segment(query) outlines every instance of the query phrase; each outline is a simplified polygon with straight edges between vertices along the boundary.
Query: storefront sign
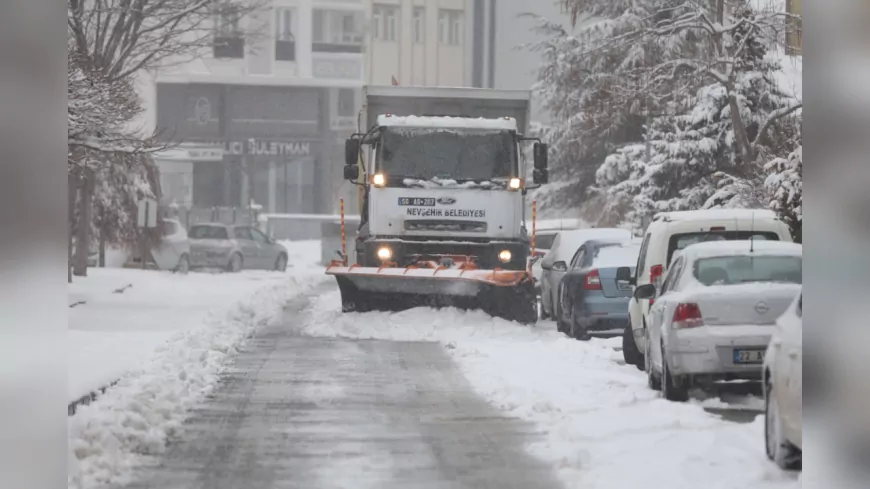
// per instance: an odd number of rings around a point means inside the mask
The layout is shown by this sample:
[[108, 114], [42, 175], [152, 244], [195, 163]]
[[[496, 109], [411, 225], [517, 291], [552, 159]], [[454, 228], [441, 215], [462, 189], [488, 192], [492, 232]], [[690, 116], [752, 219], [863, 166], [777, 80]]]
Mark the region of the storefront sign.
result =
[[191, 154], [191, 158], [195, 161], [221, 159], [225, 154], [237, 156], [245, 155], [262, 156], [311, 156], [311, 143], [307, 141], [283, 141], [251, 139], [247, 140], [225, 141], [214, 141], [199, 143], [186, 148]]

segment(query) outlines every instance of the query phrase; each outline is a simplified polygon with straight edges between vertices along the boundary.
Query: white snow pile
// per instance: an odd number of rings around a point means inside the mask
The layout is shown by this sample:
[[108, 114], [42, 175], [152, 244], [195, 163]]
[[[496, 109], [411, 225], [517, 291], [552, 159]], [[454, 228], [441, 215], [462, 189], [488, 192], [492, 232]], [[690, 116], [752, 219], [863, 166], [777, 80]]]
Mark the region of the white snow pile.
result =
[[174, 334], [154, 352], [140, 368], [128, 371], [116, 385], [90, 405], [79, 407], [77, 413], [68, 419], [68, 487], [79, 489], [126, 483], [132, 469], [163, 451], [169, 438], [178, 433], [189, 410], [213, 391], [221, 374], [236, 354], [238, 348], [257, 328], [281, 317], [283, 307], [287, 300], [303, 293], [327, 278], [322, 268], [310, 265], [310, 258], [319, 250], [308, 243], [301, 243], [289, 253], [298, 267], [296, 276], [277, 275], [275, 280], [257, 275], [264, 283], [259, 287], [246, 287], [240, 281], [241, 298], [210, 311], [202, 321]]
[[341, 314], [336, 306], [340, 301], [337, 293], [323, 295], [313, 306], [313, 319], [300, 331], [309, 336], [440, 342], [459, 365], [475, 389], [492, 404], [509, 415], [535, 422], [546, 438], [528, 446], [529, 452], [554, 468], [566, 486], [590, 489], [623, 489], [629, 487], [680, 489], [714, 488], [725, 489], [800, 488], [800, 478], [780, 470], [765, 457], [762, 417], [750, 424], [731, 423], [705, 411], [699, 403], [670, 403], [648, 388], [645, 375], [632, 366], [620, 365], [622, 356], [616, 347], [622, 339], [574, 341], [552, 330], [549, 322], [530, 328], [472, 311], [417, 309], [396, 313]]

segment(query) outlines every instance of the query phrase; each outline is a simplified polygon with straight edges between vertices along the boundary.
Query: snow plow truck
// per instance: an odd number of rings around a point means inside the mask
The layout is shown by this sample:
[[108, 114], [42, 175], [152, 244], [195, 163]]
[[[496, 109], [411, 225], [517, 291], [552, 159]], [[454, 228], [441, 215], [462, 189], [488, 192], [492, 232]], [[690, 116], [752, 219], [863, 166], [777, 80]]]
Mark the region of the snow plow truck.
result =
[[[530, 325], [537, 320], [537, 303], [531, 268], [534, 230], [533, 219], [527, 223], [526, 191], [548, 182], [547, 144], [523, 135], [529, 120], [530, 91], [436, 87], [366, 86], [364, 91], [364, 105], [359, 115], [359, 131], [346, 141], [344, 177], [358, 186], [361, 216], [354, 242], [353, 258], [349, 255], [343, 226], [341, 256], [327, 267], [326, 273], [335, 276], [340, 289], [343, 311], [401, 310], [420, 306], [480, 309], [496, 316]], [[533, 168], [527, 172], [525, 144], [532, 142]]]

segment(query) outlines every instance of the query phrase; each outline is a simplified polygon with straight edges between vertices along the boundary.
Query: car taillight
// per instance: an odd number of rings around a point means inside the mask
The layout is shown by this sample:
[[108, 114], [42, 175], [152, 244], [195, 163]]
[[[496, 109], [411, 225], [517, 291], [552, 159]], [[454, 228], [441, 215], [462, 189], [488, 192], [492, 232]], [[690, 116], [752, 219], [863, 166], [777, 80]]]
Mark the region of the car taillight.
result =
[[599, 273], [597, 269], [594, 269], [586, 274], [584, 282], [584, 290], [601, 290], [601, 285]]
[[655, 283], [656, 279], [660, 278], [663, 274], [663, 266], [661, 265], [655, 265], [650, 268], [650, 283]]
[[698, 304], [694, 303], [680, 303], [675, 310], [672, 323], [675, 328], [681, 329], [698, 327], [704, 325], [703, 319]]
[[[663, 265], [655, 265], [650, 268], [650, 283], [656, 285], [658, 288], [659, 284], [656, 282], [662, 277], [663, 273]], [[654, 303], [654, 299], [650, 299], [649, 304], [651, 307]]]

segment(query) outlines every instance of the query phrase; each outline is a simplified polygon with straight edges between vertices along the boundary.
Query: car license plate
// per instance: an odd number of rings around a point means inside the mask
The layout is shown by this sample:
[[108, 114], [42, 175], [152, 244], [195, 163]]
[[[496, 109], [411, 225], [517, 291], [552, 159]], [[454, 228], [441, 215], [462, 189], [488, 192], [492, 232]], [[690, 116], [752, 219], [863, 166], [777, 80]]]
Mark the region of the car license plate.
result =
[[733, 362], [736, 364], [758, 364], [763, 363], [764, 359], [765, 351], [764, 349], [735, 349], [733, 352]]

